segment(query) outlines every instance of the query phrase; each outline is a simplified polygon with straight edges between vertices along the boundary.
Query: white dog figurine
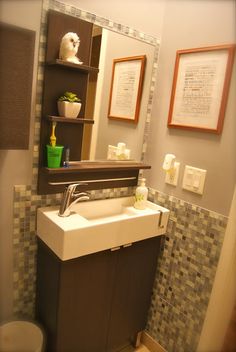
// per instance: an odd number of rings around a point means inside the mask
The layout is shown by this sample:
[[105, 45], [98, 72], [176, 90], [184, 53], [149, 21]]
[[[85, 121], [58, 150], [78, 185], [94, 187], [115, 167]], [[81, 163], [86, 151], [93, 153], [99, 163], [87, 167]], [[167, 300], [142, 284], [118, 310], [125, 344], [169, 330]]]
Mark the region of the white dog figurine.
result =
[[67, 32], [63, 37], [61, 41], [59, 55], [59, 59], [67, 61], [78, 64], [83, 64], [76, 55], [80, 44], [80, 40], [77, 34], [72, 32]]

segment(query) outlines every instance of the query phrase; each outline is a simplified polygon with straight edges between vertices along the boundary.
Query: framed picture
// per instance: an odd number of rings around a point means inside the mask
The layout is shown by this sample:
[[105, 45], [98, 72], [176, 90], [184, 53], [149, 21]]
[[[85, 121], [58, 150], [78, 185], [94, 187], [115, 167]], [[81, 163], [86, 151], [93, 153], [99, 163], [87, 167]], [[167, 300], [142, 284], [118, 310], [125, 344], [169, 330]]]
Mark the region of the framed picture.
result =
[[143, 83], [146, 60], [146, 55], [141, 55], [143, 56], [138, 56], [122, 58], [113, 60], [112, 81], [111, 80], [110, 98], [109, 103], [108, 118], [112, 119], [121, 120], [134, 123], [138, 122]]
[[182, 50], [177, 51], [175, 65], [172, 89], [169, 111], [168, 122], [168, 127], [202, 131], [210, 132], [219, 134], [222, 130], [232, 70], [234, 57], [235, 45], [221, 45], [219, 46]]

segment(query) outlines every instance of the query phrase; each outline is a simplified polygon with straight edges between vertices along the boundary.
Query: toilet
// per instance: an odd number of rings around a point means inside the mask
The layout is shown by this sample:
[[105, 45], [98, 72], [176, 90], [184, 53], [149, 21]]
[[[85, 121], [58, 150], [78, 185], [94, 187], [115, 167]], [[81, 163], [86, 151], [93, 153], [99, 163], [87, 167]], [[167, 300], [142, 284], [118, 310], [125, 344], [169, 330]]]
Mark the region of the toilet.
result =
[[12, 321], [0, 325], [0, 352], [42, 352], [44, 344], [44, 336], [41, 328], [33, 322], [20, 320]]

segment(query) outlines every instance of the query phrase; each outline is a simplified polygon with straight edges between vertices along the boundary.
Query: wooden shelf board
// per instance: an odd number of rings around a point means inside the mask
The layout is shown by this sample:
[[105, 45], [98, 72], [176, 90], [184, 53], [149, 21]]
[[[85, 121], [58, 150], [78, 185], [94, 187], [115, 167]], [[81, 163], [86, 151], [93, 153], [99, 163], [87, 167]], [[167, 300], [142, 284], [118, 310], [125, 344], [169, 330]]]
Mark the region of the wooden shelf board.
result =
[[77, 118], [69, 118], [65, 117], [57, 116], [48, 115], [47, 117], [49, 121], [57, 122], [62, 123], [66, 123], [83, 124], [94, 124], [94, 120], [93, 119]]
[[68, 166], [70, 167], [54, 168], [49, 168], [45, 167], [45, 172], [48, 174], [64, 174], [82, 172], [90, 171], [91, 172], [99, 172], [111, 170], [118, 170], [116, 171], [125, 170], [131, 170], [150, 169], [151, 167], [150, 165], [142, 164], [143, 163], [125, 161], [123, 162], [118, 161], [110, 162], [105, 162], [96, 161], [92, 162], [79, 162], [78, 165]]
[[54, 60], [46, 62], [46, 65], [51, 66], [52, 66], [56, 65], [70, 68], [75, 69], [79, 71], [90, 72], [99, 72], [99, 70], [98, 68], [85, 65], [77, 64], [70, 62], [58, 59]]

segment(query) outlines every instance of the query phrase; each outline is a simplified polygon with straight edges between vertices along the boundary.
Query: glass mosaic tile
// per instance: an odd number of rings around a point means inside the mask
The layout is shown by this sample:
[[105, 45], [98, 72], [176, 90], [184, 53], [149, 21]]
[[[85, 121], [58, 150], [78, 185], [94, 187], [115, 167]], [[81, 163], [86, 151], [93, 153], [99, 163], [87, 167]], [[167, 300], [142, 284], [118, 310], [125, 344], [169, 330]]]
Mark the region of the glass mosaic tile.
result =
[[[212, 288], [227, 223], [227, 218], [221, 215], [188, 203], [150, 188], [149, 195], [150, 200], [170, 209], [170, 219], [166, 235], [162, 237], [161, 252], [157, 268], [147, 326], [148, 333], [169, 351], [187, 351], [192, 352], [196, 350]], [[152, 103], [156, 78], [159, 47], [159, 41], [155, 38], [127, 27], [94, 15], [54, 0], [44, 0], [43, 5], [39, 52], [39, 62], [37, 80], [36, 105], [34, 127], [34, 138], [32, 172], [32, 185], [16, 185], [14, 191], [13, 246], [13, 303], [15, 316], [19, 318], [34, 318], [37, 243], [36, 238], [36, 213], [38, 207], [54, 205], [59, 205], [61, 200], [61, 194], [49, 195], [37, 195], [38, 153], [41, 112], [43, 78], [44, 74], [43, 67], [45, 55], [46, 36], [46, 13], [49, 8], [80, 18], [91, 21], [114, 31], [138, 39], [155, 46], [154, 68], [152, 74], [151, 85], [143, 143], [142, 156], [143, 161], [147, 149]], [[127, 196], [134, 194], [134, 188], [122, 188], [118, 189], [107, 189], [91, 192], [91, 200], [103, 198]]]

